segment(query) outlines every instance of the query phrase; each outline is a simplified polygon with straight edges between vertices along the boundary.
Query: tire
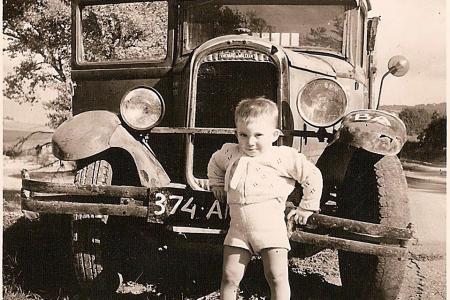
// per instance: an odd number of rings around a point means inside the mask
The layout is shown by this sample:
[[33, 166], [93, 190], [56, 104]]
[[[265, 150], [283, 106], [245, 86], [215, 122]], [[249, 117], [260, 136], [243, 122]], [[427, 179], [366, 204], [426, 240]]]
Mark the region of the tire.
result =
[[[342, 186], [339, 193], [338, 215], [345, 218], [403, 228], [408, 225], [410, 217], [407, 194], [407, 182], [400, 161], [396, 156], [382, 156], [362, 150], [357, 150], [351, 160]], [[347, 299], [368, 299], [385, 300], [396, 299], [403, 280], [406, 263], [406, 257], [381, 257], [342, 251], [338, 251], [341, 280]]]
[[[72, 246], [74, 260], [75, 274], [82, 289], [88, 289], [92, 287], [94, 281], [104, 269], [103, 253], [104, 234], [106, 229], [107, 216], [76, 214], [72, 216], [71, 224]], [[74, 180], [75, 184], [110, 185], [112, 180], [112, 169], [110, 164], [102, 159], [88, 164], [78, 170]]]

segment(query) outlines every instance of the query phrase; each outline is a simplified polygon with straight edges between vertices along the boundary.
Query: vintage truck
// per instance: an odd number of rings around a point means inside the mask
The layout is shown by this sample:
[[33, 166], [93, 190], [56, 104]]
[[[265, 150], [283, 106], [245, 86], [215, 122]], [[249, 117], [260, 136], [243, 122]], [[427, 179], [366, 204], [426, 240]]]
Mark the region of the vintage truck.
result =
[[[235, 141], [233, 110], [240, 99], [263, 95], [276, 103], [280, 111], [279, 128], [283, 133], [276, 144], [292, 146], [316, 163], [322, 172], [324, 180], [321, 213], [312, 215], [307, 226], [295, 226], [288, 220], [292, 246], [291, 256], [304, 258], [327, 248], [338, 249], [341, 280], [348, 299], [395, 299], [400, 291], [411, 235], [406, 181], [397, 155], [406, 141], [405, 125], [395, 115], [377, 110], [379, 99], [376, 95], [374, 53], [378, 17], [368, 18], [369, 0], [188, 0], [147, 1], [141, 0], [72, 0], [72, 117], [57, 128], [52, 140], [54, 156], [65, 161], [75, 161], [77, 169], [73, 184], [36, 181], [27, 171], [23, 170], [22, 209], [48, 216], [65, 215], [70, 225], [70, 233], [76, 275], [82, 288], [92, 288], [101, 274], [107, 272], [122, 272], [132, 248], [152, 263], [151, 251], [143, 250], [137, 240], [144, 239], [147, 246], [160, 250], [176, 248], [197, 253], [220, 252], [228, 221], [226, 205], [216, 200], [208, 189], [206, 171], [209, 158], [223, 143]], [[408, 61], [399, 55], [389, 61], [386, 75], [403, 76], [408, 70]], [[298, 203], [302, 191], [298, 187], [289, 198], [287, 210]]]

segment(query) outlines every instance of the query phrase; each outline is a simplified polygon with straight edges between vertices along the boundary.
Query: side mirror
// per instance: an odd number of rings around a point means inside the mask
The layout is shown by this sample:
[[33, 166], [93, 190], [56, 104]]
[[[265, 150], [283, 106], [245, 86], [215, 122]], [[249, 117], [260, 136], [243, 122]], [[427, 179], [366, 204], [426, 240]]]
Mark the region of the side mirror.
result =
[[408, 72], [409, 68], [409, 62], [404, 56], [399, 55], [395, 56], [394, 56], [389, 60], [388, 65], [388, 72], [393, 75], [397, 77], [401, 77], [403, 76]]
[[408, 72], [409, 68], [409, 62], [404, 56], [398, 55], [394, 56], [389, 60], [388, 65], [388, 71], [382, 76], [380, 84], [378, 99], [376, 107], [376, 109], [378, 109], [380, 102], [381, 95], [383, 83], [386, 76], [390, 74], [395, 75], [393, 76], [399, 77], [403, 76]]

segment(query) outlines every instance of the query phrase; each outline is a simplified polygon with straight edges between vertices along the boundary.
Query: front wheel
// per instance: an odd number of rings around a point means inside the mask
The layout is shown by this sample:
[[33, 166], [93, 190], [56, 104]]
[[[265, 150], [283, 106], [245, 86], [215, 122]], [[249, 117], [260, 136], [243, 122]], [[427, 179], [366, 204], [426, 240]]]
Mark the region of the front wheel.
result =
[[[78, 281], [83, 289], [87, 289], [91, 288], [93, 282], [104, 269], [104, 263], [102, 254], [107, 216], [101, 216], [81, 214], [76, 214], [72, 216], [71, 225], [72, 247], [74, 258], [75, 271]], [[110, 164], [104, 160], [99, 160], [90, 163], [78, 170], [74, 180], [75, 184], [84, 185], [110, 185], [112, 177], [112, 169]]]
[[[340, 198], [338, 206], [338, 213], [340, 217], [390, 226], [404, 228], [409, 224], [410, 217], [407, 194], [407, 182], [400, 161], [396, 156], [382, 156], [362, 150], [357, 150], [351, 160], [340, 190]], [[406, 263], [406, 257], [385, 257], [339, 251], [339, 264], [342, 284], [348, 299], [370, 299], [385, 300], [396, 299], [403, 280]]]

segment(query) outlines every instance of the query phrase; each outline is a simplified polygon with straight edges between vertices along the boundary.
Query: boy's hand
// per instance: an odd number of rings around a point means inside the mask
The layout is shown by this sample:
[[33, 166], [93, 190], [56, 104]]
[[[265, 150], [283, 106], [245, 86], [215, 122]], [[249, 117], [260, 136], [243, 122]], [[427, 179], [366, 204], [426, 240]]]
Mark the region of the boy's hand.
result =
[[288, 213], [287, 218], [288, 220], [292, 217], [297, 224], [304, 225], [306, 224], [308, 219], [314, 212], [315, 211], [306, 210], [300, 207], [296, 207], [298, 208], [292, 210]]
[[211, 187], [211, 189], [216, 199], [220, 201], [221, 202], [225, 202], [226, 200], [226, 193], [223, 187], [219, 186], [213, 186], [215, 187]]

